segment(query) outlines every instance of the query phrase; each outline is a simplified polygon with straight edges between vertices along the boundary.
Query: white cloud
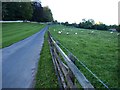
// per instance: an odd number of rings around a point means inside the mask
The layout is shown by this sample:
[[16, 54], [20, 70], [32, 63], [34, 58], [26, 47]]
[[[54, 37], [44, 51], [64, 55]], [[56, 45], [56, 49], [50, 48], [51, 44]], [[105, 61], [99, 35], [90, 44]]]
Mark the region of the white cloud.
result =
[[118, 24], [118, 1], [120, 0], [41, 0], [42, 5], [45, 6], [49, 6], [53, 14], [54, 19], [60, 21], [60, 22], [64, 21], [63, 22], [67, 21], [71, 23], [71, 22], [75, 22], [79, 23], [83, 18], [90, 19], [94, 19], [96, 21], [100, 21], [104, 23], [109, 25], [110, 24]]

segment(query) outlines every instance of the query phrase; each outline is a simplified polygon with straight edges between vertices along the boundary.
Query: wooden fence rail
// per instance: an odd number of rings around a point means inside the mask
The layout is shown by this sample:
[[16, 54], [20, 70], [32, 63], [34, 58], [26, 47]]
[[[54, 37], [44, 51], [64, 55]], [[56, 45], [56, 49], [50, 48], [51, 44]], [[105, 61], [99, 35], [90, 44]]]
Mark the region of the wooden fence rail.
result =
[[55, 69], [55, 71], [58, 77], [59, 85], [60, 83], [60, 88], [69, 89], [67, 88], [71, 89], [74, 88], [74, 89], [78, 89], [77, 88], [75, 81], [75, 77], [79, 83], [82, 87], [82, 88], [86, 90], [86, 89], [90, 89], [94, 90], [94, 87], [92, 85], [81, 72], [76, 66], [73, 61], [74, 60], [71, 60], [70, 56], [67, 56], [63, 51], [57, 44], [54, 40], [49, 31], [48, 32], [48, 41], [50, 46], [50, 50], [53, 62]]

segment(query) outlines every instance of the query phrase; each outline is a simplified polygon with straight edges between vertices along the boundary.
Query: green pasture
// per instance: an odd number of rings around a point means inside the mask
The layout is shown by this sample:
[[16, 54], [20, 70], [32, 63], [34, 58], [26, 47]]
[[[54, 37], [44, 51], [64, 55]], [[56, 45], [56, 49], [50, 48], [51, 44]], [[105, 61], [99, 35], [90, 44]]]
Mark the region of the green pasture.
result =
[[[54, 25], [50, 27], [49, 30], [54, 38], [60, 42], [63, 45], [70, 51], [81, 61], [94, 73], [110, 88], [115, 88], [120, 87], [120, 86], [118, 83], [118, 73], [119, 75], [118, 68], [118, 39], [117, 32], [110, 33], [110, 31], [91, 30], [87, 29], [80, 29], [72, 27], [68, 27], [60, 25]], [[76, 62], [76, 64], [78, 67], [88, 79], [93, 84], [95, 88], [104, 88], [103, 85], [102, 85], [86, 70], [81, 66], [79, 62]], [[62, 33], [59, 33], [59, 31], [61, 32], [62, 30]], [[65, 49], [64, 51], [66, 52]]]
[[14, 43], [24, 39], [34, 34], [42, 29], [45, 25], [44, 24], [32, 23], [2, 23], [2, 46], [1, 47], [3, 48], [8, 46]]

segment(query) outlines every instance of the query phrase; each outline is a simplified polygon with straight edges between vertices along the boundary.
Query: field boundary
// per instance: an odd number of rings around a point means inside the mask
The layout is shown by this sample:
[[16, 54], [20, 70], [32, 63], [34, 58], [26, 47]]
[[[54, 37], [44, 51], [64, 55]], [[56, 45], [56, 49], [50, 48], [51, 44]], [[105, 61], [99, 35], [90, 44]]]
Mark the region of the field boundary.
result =
[[74, 55], [72, 54], [74, 53], [72, 53], [64, 46], [58, 41], [56, 40], [55, 39], [54, 37], [54, 39], [55, 41], [57, 41], [58, 44], [63, 48], [70, 54], [72, 58], [74, 58], [75, 61], [76, 59], [79, 63], [81, 65], [94, 77], [107, 89], [110, 90], [108, 86], [98, 77], [97, 77], [95, 73], [94, 73], [81, 61]]
[[[60, 88], [77, 88], [77, 86], [75, 82], [75, 78], [77, 80], [80, 85], [81, 85], [83, 89], [92, 89], [94, 90], [94, 87], [93, 86], [81, 72], [76, 66], [74, 63], [74, 60], [71, 59], [69, 55], [68, 57], [63, 51], [57, 44], [53, 39], [53, 38], [48, 30], [48, 41], [50, 46], [50, 50], [54, 66], [56, 74], [57, 74], [58, 79], [60, 86]], [[61, 60], [63, 59], [64, 61]]]

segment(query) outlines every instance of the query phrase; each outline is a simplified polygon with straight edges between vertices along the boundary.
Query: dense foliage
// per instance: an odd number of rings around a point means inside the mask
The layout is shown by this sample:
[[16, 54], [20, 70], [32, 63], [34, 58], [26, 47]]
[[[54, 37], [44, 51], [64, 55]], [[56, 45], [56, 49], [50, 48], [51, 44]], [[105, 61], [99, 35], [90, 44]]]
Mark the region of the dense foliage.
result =
[[50, 9], [48, 8], [50, 7], [42, 7], [41, 3], [39, 2], [2, 2], [2, 20], [8, 21], [12, 20], [10, 21], [15, 20], [27, 20], [41, 22], [49, 22], [53, 21], [52, 13]]
[[24, 19], [29, 20], [32, 16], [32, 11], [33, 13], [32, 7], [30, 2], [23, 2], [25, 3], [21, 2], [17, 3], [19, 2], [3, 2], [2, 5], [2, 19], [5, 20], [26, 20]]
[[[116, 29], [119, 33], [120, 31], [120, 24], [119, 26], [115, 25], [108, 25], [101, 23], [103, 22], [94, 23], [96, 22], [92, 19], [87, 19], [89, 20], [83, 19], [81, 20], [83, 21], [78, 24], [74, 23], [70, 24], [67, 22], [62, 22], [61, 24], [67, 26], [73, 26], [79, 28], [90, 29], [103, 30], [110, 30], [110, 28], [112, 32], [112, 29]], [[59, 24], [61, 23], [57, 22], [55, 19], [54, 23], [57, 24], [55, 23]]]

